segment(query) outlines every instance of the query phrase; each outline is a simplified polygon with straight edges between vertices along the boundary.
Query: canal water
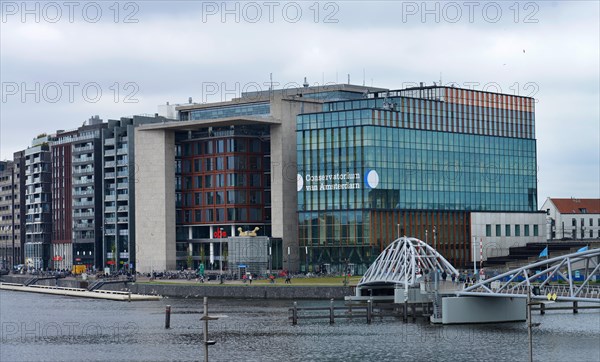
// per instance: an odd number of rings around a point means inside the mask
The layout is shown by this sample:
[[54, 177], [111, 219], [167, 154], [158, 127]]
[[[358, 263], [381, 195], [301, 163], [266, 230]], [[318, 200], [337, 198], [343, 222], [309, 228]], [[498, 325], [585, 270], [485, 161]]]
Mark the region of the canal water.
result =
[[[209, 356], [211, 361], [476, 361], [528, 361], [527, 329], [525, 323], [510, 323], [490, 325], [436, 326], [425, 322], [407, 323], [391, 318], [375, 319], [370, 326], [361, 318], [353, 320], [340, 319], [330, 326], [327, 320], [300, 320], [296, 327], [287, 320], [292, 301], [266, 300], [213, 300], [209, 302], [209, 314], [220, 318], [209, 325], [209, 337], [218, 343], [210, 347]], [[120, 302], [3, 291], [0, 295], [0, 314], [1, 328], [0, 361], [203, 361], [201, 314], [202, 299], [165, 299], [149, 302]], [[574, 314], [570, 311], [549, 311], [545, 316], [534, 315], [534, 322], [542, 323], [534, 331], [534, 361], [600, 362], [600, 311], [591, 309]], [[164, 330], [165, 305], [172, 305], [171, 329]], [[329, 304], [324, 301], [300, 301], [299, 306]]]

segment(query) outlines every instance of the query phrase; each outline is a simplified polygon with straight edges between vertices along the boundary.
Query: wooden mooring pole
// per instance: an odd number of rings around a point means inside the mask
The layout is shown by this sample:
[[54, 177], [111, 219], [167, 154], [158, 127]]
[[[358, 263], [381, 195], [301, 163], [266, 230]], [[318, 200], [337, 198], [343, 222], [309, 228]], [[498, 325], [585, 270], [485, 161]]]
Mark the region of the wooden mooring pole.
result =
[[297, 325], [298, 318], [297, 303], [298, 302], [294, 302], [293, 304], [292, 317], [292, 325]]
[[165, 329], [169, 329], [170, 328], [170, 324], [171, 306], [169, 305], [166, 306], [165, 315]]
[[334, 301], [333, 297], [330, 301], [330, 307], [329, 312], [330, 310], [329, 319], [330, 324], [334, 324]]

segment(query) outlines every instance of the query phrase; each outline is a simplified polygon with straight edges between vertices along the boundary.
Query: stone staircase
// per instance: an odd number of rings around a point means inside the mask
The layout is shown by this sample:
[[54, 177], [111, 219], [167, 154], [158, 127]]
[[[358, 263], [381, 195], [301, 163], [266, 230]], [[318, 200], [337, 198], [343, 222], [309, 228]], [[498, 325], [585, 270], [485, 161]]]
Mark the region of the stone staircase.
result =
[[538, 256], [547, 246], [549, 251], [548, 258], [552, 258], [576, 252], [576, 251], [585, 246], [592, 248], [600, 248], [600, 242], [596, 240], [585, 241], [553, 241], [546, 243], [529, 243], [521, 247], [511, 247], [509, 250], [509, 255], [500, 257], [493, 257], [489, 258], [483, 263], [485, 268], [510, 270], [534, 263], [545, 259]]

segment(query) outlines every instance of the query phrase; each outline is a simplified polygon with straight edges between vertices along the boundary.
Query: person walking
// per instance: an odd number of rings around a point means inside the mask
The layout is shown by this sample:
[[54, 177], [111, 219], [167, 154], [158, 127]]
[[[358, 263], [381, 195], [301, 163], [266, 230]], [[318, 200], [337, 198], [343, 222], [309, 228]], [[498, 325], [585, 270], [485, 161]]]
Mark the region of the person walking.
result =
[[252, 280], [253, 280], [252, 274], [249, 274], [248, 278], [250, 286], [252, 284]]

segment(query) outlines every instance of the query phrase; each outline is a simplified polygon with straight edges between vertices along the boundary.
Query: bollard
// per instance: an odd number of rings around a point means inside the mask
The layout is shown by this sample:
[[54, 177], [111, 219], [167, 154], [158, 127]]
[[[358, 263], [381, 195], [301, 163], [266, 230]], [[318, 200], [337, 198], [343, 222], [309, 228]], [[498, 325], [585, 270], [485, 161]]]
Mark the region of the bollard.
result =
[[334, 324], [334, 300], [333, 297], [330, 301], [330, 324]]
[[540, 306], [540, 315], [544, 315], [545, 313], [545, 303], [541, 303]]
[[579, 302], [575, 301], [573, 303], [573, 313], [576, 314], [578, 313], [578, 303]]
[[406, 300], [405, 303], [403, 305], [403, 322], [406, 323], [408, 319], [407, 316], [408, 310], [408, 306]]
[[131, 293], [129, 290], [128, 295], [128, 302], [131, 302]]
[[292, 312], [292, 323], [293, 325], [297, 325], [298, 314], [297, 313], [297, 302], [294, 302], [294, 304]]
[[165, 317], [165, 329], [169, 329], [170, 327], [170, 322], [171, 306], [169, 305], [166, 306]]
[[370, 298], [367, 302], [367, 324], [371, 324], [372, 318], [372, 302]]
[[411, 305], [412, 321], [415, 322], [416, 320], [416, 304], [412, 303]]

